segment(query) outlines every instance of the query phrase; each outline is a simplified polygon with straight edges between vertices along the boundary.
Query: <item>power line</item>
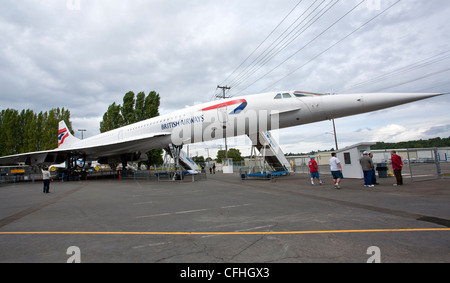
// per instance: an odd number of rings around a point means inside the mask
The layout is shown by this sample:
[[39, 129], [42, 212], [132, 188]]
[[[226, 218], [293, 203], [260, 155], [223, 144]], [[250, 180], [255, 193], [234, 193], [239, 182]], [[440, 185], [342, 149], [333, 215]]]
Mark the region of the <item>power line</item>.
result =
[[268, 89], [279, 82], [290, 76], [297, 71], [313, 61], [322, 55], [354, 34], [363, 28], [377, 18], [383, 14], [401, 1], [402, 0], [399, 0], [378, 14], [367, 21], [362, 25], [354, 30], [350, 33], [336, 42], [320, 53], [315, 56], [307, 62], [301, 66], [295, 69], [283, 77], [267, 87], [263, 90], [261, 91], [264, 91]]
[[[223, 82], [222, 84], [228, 81], [228, 90], [233, 89], [233, 90], [247, 82], [251, 77], [271, 60], [296, 40], [299, 36], [303, 34], [336, 5], [341, 0], [321, 1], [313, 1], [309, 6], [302, 10], [303, 12], [275, 39], [263, 50], [257, 55], [257, 51], [262, 49], [263, 44], [268, 41], [288, 18], [299, 6], [304, 1], [302, 0], [295, 5], [283, 19], [269, 34]], [[321, 37], [359, 7], [367, 0], [362, 0], [326, 28], [319, 33], [307, 43], [290, 55], [280, 63], [236, 93], [233, 95], [238, 95], [280, 67]], [[302, 65], [264, 89], [266, 90], [277, 83], [286, 78], [327, 52], [354, 34], [362, 29], [377, 18], [398, 4], [402, 0], [398, 0], [351, 32], [337, 41]], [[356, 87], [367, 84], [371, 84], [384, 79], [388, 76], [395, 75], [410, 71], [443, 61], [450, 56], [445, 52], [418, 62], [410, 66], [405, 67], [392, 73], [379, 76], [368, 81], [357, 84]], [[405, 82], [396, 85], [401, 85], [449, 71], [450, 69], [445, 69]], [[225, 96], [225, 89], [222, 89], [223, 93], [222, 97]], [[252, 55], [256, 57], [250, 62]], [[214, 97], [221, 97], [218, 93]], [[248, 62], [247, 67], [243, 66]], [[239, 73], [239, 69], [242, 69]]]
[[[297, 3], [283, 19], [258, 46], [227, 78], [222, 84], [230, 79], [235, 74], [228, 84], [229, 84], [232, 89], [244, 82], [252, 75], [290, 44], [302, 33], [306, 31], [312, 24], [310, 23], [316, 21], [319, 14], [331, 4], [336, 1], [333, 5], [341, 0], [332, 0], [321, 9], [318, 13], [314, 14], [314, 13], [326, 0], [324, 0], [316, 6], [314, 5], [320, 1], [314, 0], [312, 4], [299, 16], [271, 43], [250, 63], [238, 73], [237, 72], [262, 46], [288, 18], [303, 1], [302, 0]], [[310, 16], [311, 18], [307, 23], [302, 25]], [[301, 18], [309, 12], [309, 14], [301, 21]], [[293, 27], [299, 20], [300, 22], [295, 27]], [[290, 35], [295, 32], [294, 36]], [[282, 40], [279, 39], [284, 36]], [[281, 47], [278, 46], [282, 43]], [[216, 97], [217, 93], [213, 96]]]
[[[422, 60], [413, 63], [404, 67], [400, 68], [388, 73], [383, 74], [371, 79], [356, 84], [344, 90], [347, 90], [375, 84], [381, 81], [383, 81], [394, 76], [404, 75], [406, 73], [425, 67], [430, 65], [435, 64], [450, 58], [450, 53], [449, 55], [450, 50], [448, 50], [438, 54]], [[436, 73], [437, 74], [440, 72]]]
[[406, 84], [421, 80], [426, 78], [434, 76], [438, 74], [444, 73], [450, 71], [450, 68], [445, 68], [447, 69], [440, 70], [426, 75], [422, 76], [409, 80], [385, 87], [376, 90], [375, 92], [377, 92], [381, 91], [395, 87]]
[[266, 73], [254, 81], [245, 88], [238, 93], [242, 92], [263, 78], [271, 73], [289, 60], [316, 40], [324, 34], [339, 22], [347, 16], [357, 8], [364, 2], [367, 0], [363, 0], [357, 4], [351, 9], [325, 29], [316, 36], [306, 44], [288, 57], [283, 61]]
[[[243, 66], [251, 57], [275, 32], [286, 20], [303, 1], [304, 0], [300, 0], [278, 24], [269, 34], [247, 57], [229, 76], [219, 85], [224, 85], [225, 82]], [[221, 98], [220, 94], [216, 93], [211, 97], [211, 100], [219, 98]], [[235, 76], [234, 80], [240, 76], [246, 69], [245, 69]], [[220, 88], [219, 86], [216, 88], [216, 92]], [[228, 92], [231, 88], [231, 86], [227, 88]], [[222, 89], [224, 93], [226, 89]], [[223, 97], [226, 95], [224, 94], [222, 96]], [[230, 97], [232, 96], [227, 96]]]
[[[340, 0], [335, 0], [334, 4], [332, 1], [328, 3], [318, 11], [316, 10], [326, 1], [324, 0], [318, 6], [314, 7], [315, 2], [305, 10], [305, 12], [296, 19], [296, 21], [290, 26], [276, 39], [273, 42], [270, 46], [266, 48], [262, 54], [253, 61], [254, 63], [260, 56], [265, 55], [255, 63], [248, 67], [249, 69], [239, 78], [237, 82], [230, 83], [232, 87], [236, 87], [240, 85], [265, 65], [283, 50], [291, 44], [301, 35], [306, 31], [318, 20], [328, 12], [333, 6], [337, 4]], [[280, 40], [279, 40], [292, 26], [296, 22], [311, 9], [312, 9], [307, 16], [288, 33]], [[294, 35], [288, 38], [294, 31], [296, 31]], [[266, 53], [267, 49], [269, 51]]]
[[222, 84], [230, 78], [246, 61], [263, 45], [268, 39], [278, 28], [288, 17], [300, 4], [303, 0], [300, 0], [290, 11], [278, 24], [269, 34], [247, 57], [229, 76], [220, 84]]
[[[283, 33], [273, 40], [271, 44], [262, 51], [260, 55], [259, 55], [244, 69], [237, 75], [235, 79], [230, 82], [231, 85], [236, 86], [236, 82], [242, 80], [240, 79], [245, 78], [246, 75], [253, 70], [255, 66], [256, 66], [268, 56], [273, 49], [282, 42], [282, 40], [279, 40], [284, 34], [288, 32], [291, 27], [304, 15], [306, 14], [309, 9], [313, 6], [315, 2], [313, 2], [289, 27], [285, 29]], [[293, 32], [298, 25], [292, 30], [292, 31], [288, 33], [288, 35]], [[275, 43], [276, 45], [275, 47], [271, 49], [270, 49]], [[323, 0], [319, 5], [323, 3], [326, 0]]]

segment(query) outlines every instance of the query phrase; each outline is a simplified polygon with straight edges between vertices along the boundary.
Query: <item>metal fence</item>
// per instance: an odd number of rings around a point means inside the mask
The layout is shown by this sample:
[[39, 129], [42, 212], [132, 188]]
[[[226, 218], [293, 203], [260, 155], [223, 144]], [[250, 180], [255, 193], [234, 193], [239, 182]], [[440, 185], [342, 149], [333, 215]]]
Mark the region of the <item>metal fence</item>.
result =
[[[450, 162], [448, 159], [449, 148], [412, 148], [408, 149], [396, 149], [397, 154], [401, 156], [404, 164], [402, 171], [403, 178], [408, 178], [413, 182], [429, 180], [441, 178], [450, 178]], [[390, 161], [390, 150], [386, 150], [384, 151], [377, 151], [374, 155], [374, 163], [381, 162], [387, 162], [389, 167], [389, 173], [394, 173]]]
[[136, 170], [131, 170], [127, 171], [121, 171], [120, 175], [120, 179], [146, 180], [169, 181], [174, 181], [193, 182], [197, 181], [206, 180], [206, 173], [200, 173], [200, 172], [193, 174], [185, 172], [180, 171], [168, 170], [170, 171], [162, 170], [158, 171], [140, 170], [135, 171]]
[[404, 162], [402, 173], [406, 176], [409, 174], [409, 176], [413, 182], [441, 178], [450, 178], [450, 162], [446, 160], [442, 161], [439, 156], [439, 148], [421, 149], [422, 152], [428, 150], [430, 154], [425, 157], [421, 157], [417, 158], [412, 156], [417, 152], [417, 149], [407, 149], [406, 151], [408, 158]]

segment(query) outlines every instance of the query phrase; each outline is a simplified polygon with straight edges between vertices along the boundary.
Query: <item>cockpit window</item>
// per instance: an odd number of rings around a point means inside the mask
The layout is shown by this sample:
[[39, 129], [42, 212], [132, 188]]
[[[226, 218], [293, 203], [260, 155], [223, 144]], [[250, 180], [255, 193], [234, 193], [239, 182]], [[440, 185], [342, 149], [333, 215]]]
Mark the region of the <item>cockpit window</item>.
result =
[[276, 99], [285, 99], [294, 97], [308, 97], [321, 96], [325, 94], [307, 92], [299, 91], [294, 91], [296, 92], [286, 93], [279, 93], [273, 98]]
[[273, 98], [276, 99], [289, 98], [293, 98], [292, 97], [289, 93], [282, 93], [284, 94], [279, 93]]

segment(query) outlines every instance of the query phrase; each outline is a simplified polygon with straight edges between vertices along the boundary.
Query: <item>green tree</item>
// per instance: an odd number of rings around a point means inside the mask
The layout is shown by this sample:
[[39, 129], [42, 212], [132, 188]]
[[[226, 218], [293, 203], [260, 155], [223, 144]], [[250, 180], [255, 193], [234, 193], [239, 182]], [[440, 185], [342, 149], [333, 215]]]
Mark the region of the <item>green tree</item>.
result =
[[147, 165], [147, 166], [151, 166], [161, 164], [163, 163], [162, 152], [163, 154], [163, 149], [154, 149], [147, 152], [146, 153], [148, 159], [143, 163]]
[[136, 95], [135, 112], [135, 121], [141, 121], [145, 119], [145, 110], [144, 106], [145, 102], [145, 94], [144, 92], [140, 92]]
[[194, 162], [198, 163], [202, 163], [206, 161], [205, 160], [204, 156], [195, 156], [191, 158]]
[[17, 110], [8, 108], [7, 110], [2, 110], [1, 115], [1, 119], [0, 138], [1, 140], [0, 145], [1, 155], [9, 155], [13, 154], [18, 153], [18, 146], [21, 140], [20, 131], [20, 125], [18, 125], [19, 119], [19, 114]]
[[58, 125], [59, 121], [64, 120], [72, 133], [73, 132], [70, 120], [70, 111], [58, 108], [54, 108], [47, 112], [37, 114], [29, 109], [20, 111], [13, 109], [2, 110], [0, 114], [0, 156], [42, 150], [53, 149], [57, 147]]
[[21, 121], [21, 129], [23, 129], [22, 135], [22, 139], [20, 153], [36, 151], [36, 146], [38, 142], [38, 134], [36, 131], [37, 116], [32, 110], [28, 109], [24, 110], [20, 113]]
[[128, 92], [127, 92], [123, 98], [123, 105], [121, 108], [121, 113], [123, 118], [124, 124], [125, 125], [133, 124], [133, 123], [137, 122], [135, 118], [135, 108], [134, 110], [135, 104], [135, 96], [134, 92], [130, 91]]
[[[235, 162], [243, 161], [244, 160], [241, 155], [241, 153], [238, 149], [232, 148], [231, 147], [228, 151], [228, 158], [230, 158]], [[224, 158], [225, 160], [226, 154], [225, 150], [219, 150], [217, 154], [217, 158], [216, 159], [218, 163], [221, 163]]]
[[121, 113], [121, 107], [114, 102], [114, 103], [109, 106], [107, 112], [104, 113], [103, 118], [103, 119], [100, 123], [100, 131], [101, 133], [109, 131], [120, 127], [124, 125], [124, 122]]
[[[154, 91], [150, 91], [149, 95], [145, 98], [143, 111], [144, 115], [143, 114], [144, 119], [147, 119], [159, 116], [160, 97], [158, 93]], [[153, 149], [146, 153], [148, 158], [147, 162], [146, 160], [146, 166], [150, 166], [163, 163], [163, 157], [162, 159], [163, 149]]]
[[394, 143], [377, 142], [374, 146], [370, 147], [375, 150], [378, 149], [391, 149], [414, 148], [422, 148], [443, 147], [450, 146], [450, 137], [448, 138], [444, 138], [436, 137], [438, 138], [434, 138], [426, 140], [417, 140]]
[[160, 99], [160, 95], [154, 91], [151, 91], [147, 97], [146, 97], [144, 105], [144, 116], [148, 118], [156, 117], [160, 115], [159, 113]]
[[[109, 106], [107, 112], [104, 113], [102, 121], [100, 123], [100, 132], [104, 132], [137, 122], [158, 116], [159, 116], [159, 112], [160, 98], [159, 94], [152, 90], [147, 97], [144, 92], [140, 92], [136, 95], [136, 99], [133, 91], [128, 91], [123, 98], [123, 105], [116, 105], [115, 102]], [[160, 164], [163, 162], [162, 155], [162, 149], [156, 149], [151, 151], [147, 152], [148, 161], [144, 162], [148, 165]]]
[[42, 132], [44, 128], [44, 123], [45, 119], [44, 114], [42, 111], [37, 115], [36, 126], [36, 130], [35, 135], [36, 133], [38, 144], [37, 142], [36, 149], [38, 151], [43, 150], [43, 145], [40, 133], [42, 133]]

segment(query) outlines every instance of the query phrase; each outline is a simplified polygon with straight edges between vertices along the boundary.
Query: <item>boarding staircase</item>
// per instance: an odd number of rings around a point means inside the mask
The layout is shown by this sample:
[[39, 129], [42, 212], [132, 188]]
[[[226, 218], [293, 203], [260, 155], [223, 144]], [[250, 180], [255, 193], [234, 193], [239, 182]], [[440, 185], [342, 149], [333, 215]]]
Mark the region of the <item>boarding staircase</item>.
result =
[[257, 149], [260, 153], [260, 157], [262, 157], [272, 168], [274, 172], [286, 172], [284, 171], [293, 172], [290, 164], [284, 155], [280, 147], [273, 137], [270, 132], [266, 131], [262, 131], [255, 135], [249, 135], [249, 137], [252, 141], [252, 153], [253, 149]]
[[188, 157], [185, 151], [183, 151], [181, 147], [170, 144], [166, 149], [165, 147], [166, 155], [168, 155], [175, 160], [175, 164], [177, 165], [177, 162], [176, 157], [179, 156], [179, 163], [178, 165], [182, 167], [186, 170], [189, 170], [198, 171], [199, 169], [198, 165], [192, 160]]

